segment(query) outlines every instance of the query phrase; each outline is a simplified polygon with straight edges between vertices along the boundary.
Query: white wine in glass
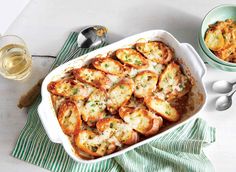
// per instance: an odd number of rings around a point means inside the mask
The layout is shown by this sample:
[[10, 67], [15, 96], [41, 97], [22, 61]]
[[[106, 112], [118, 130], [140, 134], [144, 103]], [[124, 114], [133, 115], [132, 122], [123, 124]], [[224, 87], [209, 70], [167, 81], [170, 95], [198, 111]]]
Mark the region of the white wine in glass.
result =
[[32, 59], [23, 40], [20, 38], [16, 36], [12, 35], [10, 35], [6, 36], [0, 37], [0, 73], [3, 77], [16, 80], [22, 80], [24, 79], [30, 74], [32, 66]]

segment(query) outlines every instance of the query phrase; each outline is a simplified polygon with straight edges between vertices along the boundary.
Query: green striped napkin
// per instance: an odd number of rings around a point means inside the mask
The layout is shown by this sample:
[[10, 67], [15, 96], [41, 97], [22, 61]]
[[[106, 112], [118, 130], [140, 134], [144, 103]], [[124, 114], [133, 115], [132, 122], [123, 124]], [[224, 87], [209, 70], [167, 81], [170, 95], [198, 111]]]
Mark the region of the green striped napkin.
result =
[[[148, 144], [142, 146], [117, 157], [97, 163], [88, 165], [88, 164], [77, 163], [69, 157], [60, 144], [52, 143], [47, 136], [41, 123], [37, 111], [37, 107], [41, 100], [40, 96], [29, 109], [27, 122], [18, 139], [15, 147], [12, 153], [13, 156], [17, 158], [55, 172], [68, 172], [70, 171], [75, 172], [79, 171], [83, 172], [87, 171], [110, 172], [126, 171], [135, 172], [149, 171], [154, 172], [160, 171], [161, 172], [193, 172], [197, 171], [202, 172], [209, 172], [214, 171], [213, 166], [204, 154], [203, 148], [215, 141], [215, 129], [207, 125], [206, 122], [201, 119], [193, 120], [186, 124]], [[69, 36], [57, 57], [52, 67], [53, 68], [71, 59], [93, 50], [94, 49], [78, 49], [76, 41], [78, 33], [73, 32]]]

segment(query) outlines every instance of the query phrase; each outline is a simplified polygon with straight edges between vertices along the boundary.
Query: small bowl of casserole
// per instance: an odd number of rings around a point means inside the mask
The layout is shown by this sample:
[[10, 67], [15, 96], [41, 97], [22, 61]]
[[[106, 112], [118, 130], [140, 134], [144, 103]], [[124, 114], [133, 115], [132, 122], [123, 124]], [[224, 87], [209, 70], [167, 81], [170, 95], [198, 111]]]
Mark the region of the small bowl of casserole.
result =
[[236, 5], [222, 5], [214, 8], [207, 14], [202, 22], [201, 29], [198, 36], [199, 50], [204, 58], [208, 63], [214, 67], [224, 70], [231, 71], [236, 71]]

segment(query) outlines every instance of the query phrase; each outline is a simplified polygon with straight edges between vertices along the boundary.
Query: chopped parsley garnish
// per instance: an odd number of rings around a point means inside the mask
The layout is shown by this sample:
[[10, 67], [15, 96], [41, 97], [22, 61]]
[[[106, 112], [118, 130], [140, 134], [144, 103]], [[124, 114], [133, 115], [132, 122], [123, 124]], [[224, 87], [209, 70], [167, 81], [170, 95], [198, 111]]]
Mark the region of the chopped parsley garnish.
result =
[[136, 59], [134, 62], [136, 65], [142, 65], [142, 61]]
[[122, 85], [119, 86], [121, 87], [119, 88], [124, 89], [124, 86]]
[[170, 115], [170, 112], [169, 111], [165, 111], [165, 114]]
[[78, 93], [78, 88], [75, 88], [72, 90], [73, 94], [74, 95]]
[[106, 69], [107, 68], [110, 66], [107, 64], [104, 65]]

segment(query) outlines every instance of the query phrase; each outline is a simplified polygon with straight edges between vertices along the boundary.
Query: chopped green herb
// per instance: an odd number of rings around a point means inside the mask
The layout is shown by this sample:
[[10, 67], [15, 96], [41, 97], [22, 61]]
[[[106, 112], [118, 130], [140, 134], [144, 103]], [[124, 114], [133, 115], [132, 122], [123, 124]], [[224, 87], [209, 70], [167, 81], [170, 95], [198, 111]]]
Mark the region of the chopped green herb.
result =
[[124, 86], [122, 85], [119, 86], [121, 87], [119, 88], [124, 89]]
[[107, 64], [105, 64], [105, 68], [108, 68], [110, 66]]
[[78, 93], [78, 88], [75, 88], [72, 90], [73, 94], [74, 95]]
[[170, 115], [170, 112], [169, 111], [165, 111], [165, 114]]
[[110, 123], [110, 128], [113, 128], [113, 123]]
[[134, 63], [137, 65], [142, 65], [142, 61], [136, 59]]

